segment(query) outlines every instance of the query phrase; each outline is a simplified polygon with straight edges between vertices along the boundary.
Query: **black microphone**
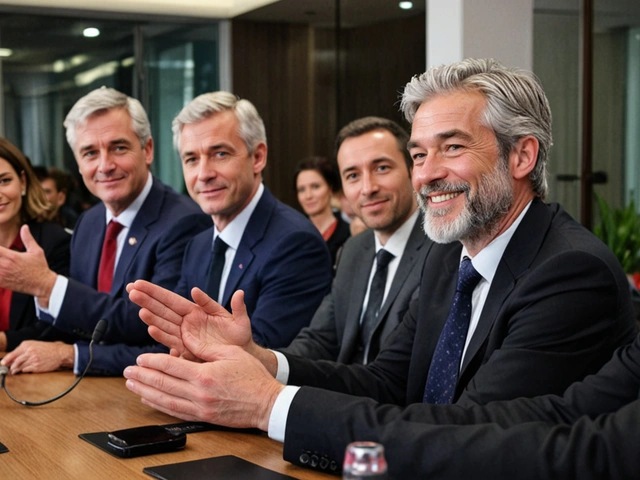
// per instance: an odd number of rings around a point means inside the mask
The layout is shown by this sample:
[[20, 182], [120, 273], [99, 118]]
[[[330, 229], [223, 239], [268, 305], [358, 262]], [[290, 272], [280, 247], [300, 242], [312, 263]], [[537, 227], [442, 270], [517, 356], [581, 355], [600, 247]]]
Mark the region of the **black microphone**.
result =
[[98, 343], [106, 331], [107, 323], [106, 319], [100, 319], [96, 325], [92, 334], [92, 338], [89, 345], [89, 360], [86, 367], [82, 373], [67, 390], [56, 396], [46, 400], [37, 402], [33, 402], [24, 400], [19, 400], [12, 396], [5, 386], [5, 383], [9, 370], [6, 366], [0, 366], [0, 388], [4, 389], [9, 398], [15, 402], [25, 406], [39, 406], [47, 404], [59, 399], [71, 392], [84, 377], [91, 365], [93, 357], [92, 349], [94, 342]]

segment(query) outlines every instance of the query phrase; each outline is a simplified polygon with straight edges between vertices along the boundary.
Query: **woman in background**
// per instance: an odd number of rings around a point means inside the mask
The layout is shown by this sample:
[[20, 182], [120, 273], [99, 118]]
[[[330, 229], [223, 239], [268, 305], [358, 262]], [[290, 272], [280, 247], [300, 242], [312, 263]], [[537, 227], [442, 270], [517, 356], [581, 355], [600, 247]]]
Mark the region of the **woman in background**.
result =
[[[60, 274], [68, 276], [70, 235], [63, 229], [50, 221], [56, 208], [46, 200], [45, 194], [28, 161], [18, 148], [5, 139], [0, 137], [0, 247], [21, 251], [26, 251], [19, 233], [22, 225], [27, 224], [32, 235], [43, 250], [50, 268]], [[0, 351], [12, 351], [23, 339], [47, 339], [50, 329], [45, 330], [37, 319], [34, 300], [31, 296], [0, 287]]]
[[341, 191], [341, 180], [336, 165], [326, 158], [322, 157], [311, 157], [301, 161], [297, 167], [294, 179], [299, 203], [311, 221], [321, 234], [327, 243], [331, 256], [333, 266], [335, 267], [339, 250], [350, 235], [349, 224], [342, 219], [340, 212], [334, 212], [331, 205], [332, 196]]

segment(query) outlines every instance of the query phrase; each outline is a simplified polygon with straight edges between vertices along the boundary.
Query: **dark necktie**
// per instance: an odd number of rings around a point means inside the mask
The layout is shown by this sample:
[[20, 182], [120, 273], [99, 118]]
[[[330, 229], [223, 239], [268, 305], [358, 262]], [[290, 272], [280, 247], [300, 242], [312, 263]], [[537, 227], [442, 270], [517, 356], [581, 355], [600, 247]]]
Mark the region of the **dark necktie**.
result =
[[104, 238], [98, 275], [98, 291], [107, 293], [111, 292], [117, 248], [117, 236], [125, 226], [121, 225], [117, 221], [111, 220], [107, 226], [106, 233]]
[[438, 341], [431, 363], [426, 383], [423, 402], [427, 403], [442, 404], [449, 404], [453, 402], [462, 355], [470, 322], [472, 306], [472, 293], [482, 277], [475, 269], [468, 257], [464, 257], [459, 269], [456, 291], [449, 314]]
[[228, 246], [219, 235], [214, 242], [213, 247], [213, 251], [211, 263], [209, 271], [209, 275], [206, 292], [210, 297], [216, 301], [219, 301], [219, 295], [221, 279], [225, 263], [225, 254]]
[[365, 364], [367, 360], [364, 356], [366, 352], [366, 348], [371, 339], [374, 331], [384, 295], [389, 264], [394, 257], [394, 255], [384, 249], [380, 249], [376, 254], [376, 270], [370, 286], [367, 306], [361, 322], [360, 337], [360, 351], [356, 361]]

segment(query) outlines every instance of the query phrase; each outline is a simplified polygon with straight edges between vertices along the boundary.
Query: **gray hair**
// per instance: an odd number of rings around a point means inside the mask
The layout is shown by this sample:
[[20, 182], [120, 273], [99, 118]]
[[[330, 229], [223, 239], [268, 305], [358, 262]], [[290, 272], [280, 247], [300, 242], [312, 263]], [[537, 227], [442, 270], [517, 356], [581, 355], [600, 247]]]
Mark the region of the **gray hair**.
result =
[[72, 150], [75, 150], [75, 134], [78, 127], [85, 125], [88, 118], [94, 115], [99, 115], [105, 113], [109, 110], [119, 108], [126, 110], [132, 119], [132, 128], [139, 140], [142, 147], [144, 148], [151, 137], [151, 130], [149, 121], [146, 112], [139, 101], [120, 92], [115, 89], [104, 87], [92, 91], [78, 100], [71, 109], [64, 122], [66, 129], [66, 138]]
[[205, 119], [216, 113], [230, 110], [234, 112], [239, 124], [239, 135], [245, 144], [250, 156], [259, 143], [266, 143], [266, 136], [264, 123], [253, 104], [248, 100], [240, 99], [231, 93], [223, 91], [201, 94], [185, 106], [172, 122], [174, 148], [179, 152], [180, 148], [180, 137], [183, 127], [188, 124], [196, 123]]
[[408, 121], [413, 122], [415, 114], [421, 104], [437, 96], [457, 91], [478, 91], [485, 97], [487, 104], [484, 114], [484, 125], [495, 133], [501, 156], [506, 159], [520, 138], [530, 135], [539, 141], [539, 151], [536, 165], [529, 175], [533, 190], [542, 199], [546, 198], [547, 190], [546, 168], [550, 149], [552, 144], [551, 113], [548, 101], [539, 81], [532, 73], [505, 67], [494, 59], [467, 59], [456, 63], [429, 68], [425, 73], [416, 76], [406, 85], [402, 98], [400, 108]]

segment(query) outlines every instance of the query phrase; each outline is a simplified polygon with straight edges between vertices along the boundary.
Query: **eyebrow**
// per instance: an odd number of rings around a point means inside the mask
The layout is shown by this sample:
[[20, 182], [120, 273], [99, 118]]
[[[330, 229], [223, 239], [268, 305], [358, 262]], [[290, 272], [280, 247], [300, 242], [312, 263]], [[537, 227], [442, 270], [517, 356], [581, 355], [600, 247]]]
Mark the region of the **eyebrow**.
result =
[[[384, 162], [391, 161], [393, 161], [388, 157], [383, 157], [378, 157], [374, 159], [370, 162], [374, 166]], [[358, 167], [354, 166], [350, 166], [341, 171], [341, 174], [349, 173], [350, 172], [358, 169]]]
[[[209, 152], [216, 151], [224, 149], [229, 150], [235, 152], [235, 148], [232, 145], [225, 142], [221, 142], [207, 147], [206, 151]], [[186, 151], [181, 154], [182, 159], [183, 158], [195, 155], [195, 151], [189, 150], [191, 151]]]
[[[441, 132], [435, 135], [436, 138], [440, 140], [444, 140], [457, 137], [468, 141], [472, 139], [472, 136], [468, 133], [464, 131], [457, 129], [453, 129], [447, 131]], [[417, 148], [420, 147], [419, 143], [415, 141], [410, 140], [407, 144], [407, 149], [409, 150], [413, 148]]]
[[[113, 140], [109, 142], [109, 146], [120, 145], [131, 145], [131, 142], [125, 138], [119, 138]], [[95, 144], [89, 144], [81, 147], [80, 146], [79, 152], [82, 153], [91, 150], [95, 148]]]

